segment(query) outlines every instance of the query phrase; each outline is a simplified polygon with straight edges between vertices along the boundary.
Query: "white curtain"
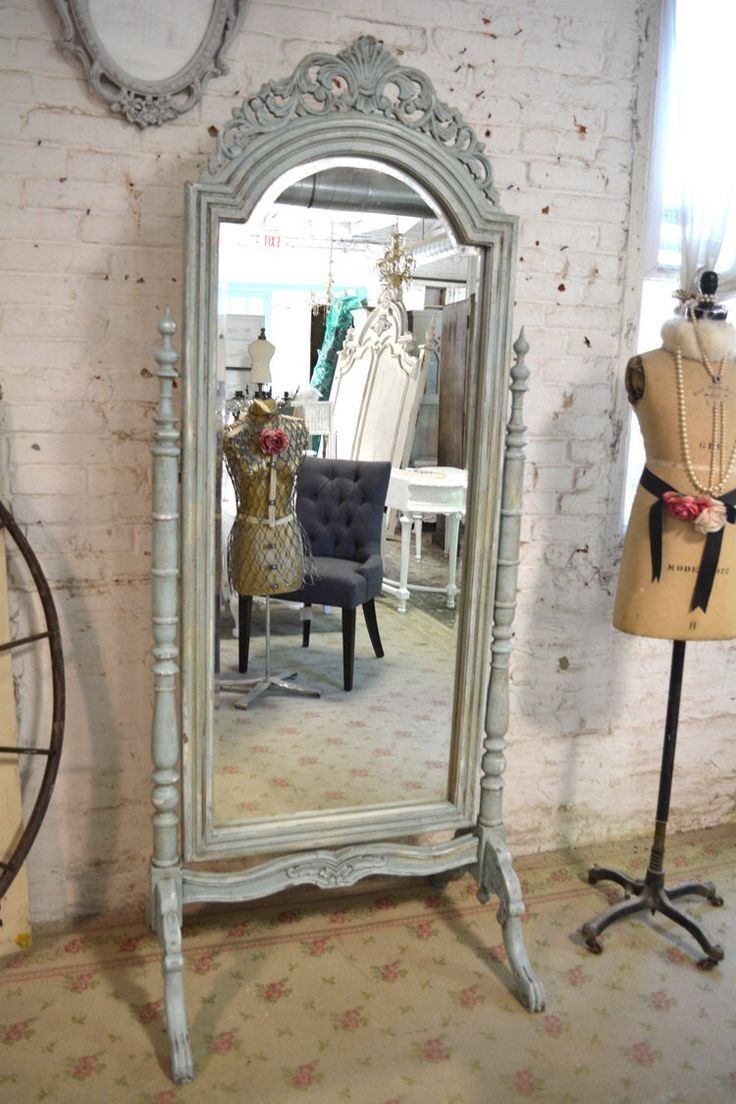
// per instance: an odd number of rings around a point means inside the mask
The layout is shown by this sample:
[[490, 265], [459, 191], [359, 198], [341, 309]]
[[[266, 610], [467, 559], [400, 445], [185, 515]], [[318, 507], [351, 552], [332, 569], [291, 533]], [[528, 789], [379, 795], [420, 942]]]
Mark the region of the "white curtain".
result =
[[663, 23], [661, 39], [660, 98], [657, 115], [661, 174], [657, 173], [655, 152], [655, 177], [652, 181], [653, 203], [678, 209], [682, 234], [680, 286], [687, 291], [696, 291], [699, 274], [708, 269], [719, 274], [719, 297], [724, 298], [736, 292], [736, 152], [730, 115], [736, 69], [736, 1], [728, 0], [663, 0]]
[[675, 0], [661, 0], [662, 6], [657, 71], [657, 79], [653, 117], [652, 147], [649, 164], [647, 217], [644, 247], [645, 275], [652, 273], [657, 267], [659, 259], [661, 228], [665, 202], [666, 158], [668, 126], [670, 113], [671, 73], [674, 55], [674, 38]]

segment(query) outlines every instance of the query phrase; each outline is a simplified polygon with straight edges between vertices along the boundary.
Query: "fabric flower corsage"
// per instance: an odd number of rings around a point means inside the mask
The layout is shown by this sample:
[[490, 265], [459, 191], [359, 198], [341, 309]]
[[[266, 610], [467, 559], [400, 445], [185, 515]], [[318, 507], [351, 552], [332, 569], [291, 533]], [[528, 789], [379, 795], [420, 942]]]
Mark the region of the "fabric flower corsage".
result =
[[724, 528], [727, 520], [727, 511], [724, 503], [712, 498], [707, 499], [708, 504], [701, 512], [694, 521], [694, 526], [700, 533], [705, 535], [719, 531]]
[[725, 504], [709, 496], [691, 496], [681, 495], [673, 491], [663, 493], [662, 499], [667, 509], [678, 519], [692, 522], [696, 530], [702, 534], [717, 532], [725, 526], [727, 519], [727, 513]]
[[284, 452], [288, 447], [289, 443], [289, 439], [285, 431], [280, 428], [264, 428], [259, 435], [259, 447], [261, 452], [267, 456], [277, 456]]

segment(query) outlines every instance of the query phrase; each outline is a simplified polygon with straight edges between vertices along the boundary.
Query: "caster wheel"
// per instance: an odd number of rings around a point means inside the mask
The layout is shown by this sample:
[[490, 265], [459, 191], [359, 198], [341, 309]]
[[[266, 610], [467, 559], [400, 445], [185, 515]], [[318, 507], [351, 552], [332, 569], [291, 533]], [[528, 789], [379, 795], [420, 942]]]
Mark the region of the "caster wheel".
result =
[[604, 946], [597, 937], [595, 933], [589, 930], [588, 925], [586, 925], [581, 929], [581, 933], [586, 943], [588, 950], [594, 954], [599, 955], [604, 951]]

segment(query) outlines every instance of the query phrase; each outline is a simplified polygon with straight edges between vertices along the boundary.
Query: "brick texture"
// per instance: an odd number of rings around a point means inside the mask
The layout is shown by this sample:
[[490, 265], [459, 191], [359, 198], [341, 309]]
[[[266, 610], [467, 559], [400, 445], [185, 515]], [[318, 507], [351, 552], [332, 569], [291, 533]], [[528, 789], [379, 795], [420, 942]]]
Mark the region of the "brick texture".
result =
[[[0, 192], [0, 332], [1, 336], [0, 467], [5, 494], [45, 563], [59, 605], [69, 677], [67, 744], [52, 807], [28, 864], [35, 921], [126, 910], [143, 902], [147, 885], [151, 698], [149, 600], [149, 437], [157, 387], [150, 375], [156, 320], [167, 303], [181, 319], [184, 182], [195, 178], [213, 146], [207, 127], [221, 125], [240, 98], [269, 78], [287, 75], [304, 52], [337, 48], [366, 31], [430, 74], [442, 99], [461, 110], [488, 146], [504, 208], [521, 216], [515, 326], [525, 325], [530, 342], [529, 455], [508, 757], [506, 813], [512, 847], [533, 850], [648, 830], [653, 816], [669, 656], [667, 643], [620, 636], [610, 626], [619, 547], [626, 411], [621, 378], [633, 319], [624, 316], [624, 265], [631, 219], [630, 184], [637, 135], [636, 92], [651, 0], [522, 0], [489, 4], [483, 0], [379, 0], [368, 8], [357, 0], [251, 0], [229, 57], [230, 73], [210, 84], [200, 107], [173, 124], [141, 132], [115, 118], [89, 91], [78, 67], [54, 45], [60, 27], [53, 6], [32, 0], [5, 0], [0, 29], [0, 131], [4, 182]], [[683, 763], [673, 806], [673, 826], [688, 829], [733, 818], [733, 645], [693, 647], [683, 697]], [[22, 739], [34, 740], [43, 699], [41, 661], [21, 655], [15, 668]], [[17, 562], [12, 562], [16, 623], [34, 616]]]

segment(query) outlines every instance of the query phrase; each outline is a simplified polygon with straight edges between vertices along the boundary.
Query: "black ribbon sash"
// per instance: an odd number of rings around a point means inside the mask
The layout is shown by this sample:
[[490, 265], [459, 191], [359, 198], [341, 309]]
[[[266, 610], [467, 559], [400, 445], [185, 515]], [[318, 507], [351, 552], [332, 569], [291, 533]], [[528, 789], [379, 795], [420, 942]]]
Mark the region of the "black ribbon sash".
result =
[[[662, 534], [663, 512], [665, 507], [662, 496], [667, 492], [681, 493], [655, 475], [645, 466], [639, 484], [657, 499], [649, 510], [649, 532], [652, 567], [652, 582], [659, 581], [662, 567]], [[690, 607], [690, 612], [698, 608], [706, 612], [718, 566], [725, 527], [720, 530], [706, 534], [703, 551]], [[725, 505], [727, 523], [736, 524], [736, 488], [727, 494], [720, 496], [712, 496]]]

